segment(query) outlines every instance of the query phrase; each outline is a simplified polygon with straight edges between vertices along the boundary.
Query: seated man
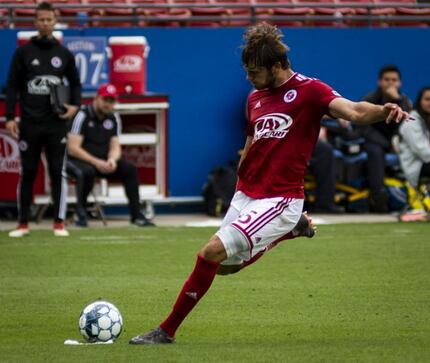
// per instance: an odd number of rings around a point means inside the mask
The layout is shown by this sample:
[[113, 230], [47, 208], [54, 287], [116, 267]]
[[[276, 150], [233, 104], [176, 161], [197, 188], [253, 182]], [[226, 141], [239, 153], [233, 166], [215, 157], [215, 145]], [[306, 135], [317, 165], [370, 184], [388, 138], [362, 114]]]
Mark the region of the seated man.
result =
[[103, 84], [98, 90], [92, 104], [83, 106], [73, 120], [68, 135], [68, 149], [69, 159], [67, 167], [68, 173], [76, 179], [77, 199], [77, 225], [87, 227], [87, 218], [85, 206], [88, 195], [93, 188], [95, 176], [110, 179], [120, 179], [124, 185], [129, 204], [131, 216], [131, 223], [138, 226], [154, 226], [140, 211], [139, 182], [136, 167], [129, 162], [121, 159], [121, 147], [119, 141], [121, 126], [119, 115], [112, 113], [118, 97], [117, 88], [111, 84]]
[[[369, 186], [369, 204], [372, 212], [383, 213], [388, 212], [388, 196], [386, 193], [384, 185], [385, 167], [385, 153], [395, 152], [396, 137], [399, 125], [396, 123], [379, 123], [370, 125], [361, 126], [360, 129], [361, 134], [365, 139], [364, 149], [368, 155], [367, 169]], [[408, 97], [401, 92], [401, 76], [400, 71], [395, 65], [386, 65], [379, 72], [378, 88], [374, 91], [365, 96], [364, 100], [378, 105], [383, 105], [387, 103], [393, 103], [398, 105], [403, 111], [410, 111], [412, 107], [412, 103]]]

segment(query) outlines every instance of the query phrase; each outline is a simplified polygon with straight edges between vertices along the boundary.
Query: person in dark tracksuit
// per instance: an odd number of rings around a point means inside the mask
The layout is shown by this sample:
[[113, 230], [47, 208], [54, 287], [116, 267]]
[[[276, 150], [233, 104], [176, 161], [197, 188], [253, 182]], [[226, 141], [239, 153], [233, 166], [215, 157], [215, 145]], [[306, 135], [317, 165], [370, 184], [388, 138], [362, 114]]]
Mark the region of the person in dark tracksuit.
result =
[[111, 84], [100, 85], [92, 104], [83, 106], [73, 119], [68, 135], [68, 149], [69, 159], [67, 163], [67, 171], [76, 181], [77, 206], [76, 211], [77, 218], [76, 225], [83, 227], [87, 226], [86, 204], [87, 198], [93, 188], [95, 177], [102, 177], [108, 179], [119, 179], [123, 184], [129, 204], [131, 223], [139, 227], [154, 226], [141, 212], [139, 192], [139, 181], [136, 167], [131, 162], [121, 159], [121, 149], [119, 138], [121, 131], [121, 123], [119, 115], [113, 112], [118, 96], [117, 88]]
[[[15, 51], [8, 75], [6, 101], [6, 128], [14, 138], [18, 138], [21, 158], [21, 175], [18, 190], [18, 225], [17, 229], [9, 233], [9, 237], [20, 237], [29, 234], [29, 218], [33, 187], [41, 152], [45, 151], [51, 183], [51, 189], [54, 208], [54, 223], [53, 227], [55, 236], [68, 236], [68, 232], [64, 227], [64, 221], [66, 210], [67, 183], [65, 169], [66, 162], [67, 120], [73, 117], [77, 111], [81, 100], [81, 86], [73, 54], [53, 37], [53, 31], [56, 20], [55, 11], [50, 3], [40, 3], [36, 9], [35, 24], [39, 34], [31, 38], [30, 42], [20, 47]], [[65, 111], [61, 116], [54, 113], [50, 98], [50, 84], [63, 84], [65, 78], [70, 86], [71, 100], [70, 104], [64, 105]], [[19, 124], [15, 119], [15, 107], [18, 93], [21, 112], [21, 118]]]

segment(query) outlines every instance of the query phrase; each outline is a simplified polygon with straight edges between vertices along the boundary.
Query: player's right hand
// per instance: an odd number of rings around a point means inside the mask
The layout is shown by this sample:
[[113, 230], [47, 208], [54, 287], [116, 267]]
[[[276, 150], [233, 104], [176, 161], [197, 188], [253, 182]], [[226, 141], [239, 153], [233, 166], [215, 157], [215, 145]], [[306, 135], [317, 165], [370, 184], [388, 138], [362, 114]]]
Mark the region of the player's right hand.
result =
[[387, 116], [386, 117], [386, 123], [389, 123], [393, 121], [397, 123], [399, 123], [404, 120], [406, 120], [410, 118], [409, 114], [401, 109], [399, 105], [392, 103], [385, 103], [383, 107], [384, 111]]
[[5, 126], [7, 130], [13, 138], [18, 139], [19, 133], [19, 126], [17, 121], [15, 120], [7, 120], [6, 124]]

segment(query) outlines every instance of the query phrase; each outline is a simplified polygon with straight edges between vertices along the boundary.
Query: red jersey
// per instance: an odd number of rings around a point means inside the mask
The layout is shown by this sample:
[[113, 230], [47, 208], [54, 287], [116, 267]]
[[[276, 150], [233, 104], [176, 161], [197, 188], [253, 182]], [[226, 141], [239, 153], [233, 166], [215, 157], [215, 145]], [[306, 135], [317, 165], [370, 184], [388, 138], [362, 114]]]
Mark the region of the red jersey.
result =
[[304, 177], [307, 165], [319, 136], [320, 122], [323, 116], [328, 113], [328, 106], [331, 101], [341, 96], [329, 86], [318, 80], [295, 73], [285, 83], [274, 89], [256, 90], [248, 96], [248, 118], [247, 135], [254, 138], [245, 158], [242, 162], [238, 171], [239, 180], [237, 189], [243, 192], [251, 198], [259, 199], [273, 197], [281, 197], [304, 198]]

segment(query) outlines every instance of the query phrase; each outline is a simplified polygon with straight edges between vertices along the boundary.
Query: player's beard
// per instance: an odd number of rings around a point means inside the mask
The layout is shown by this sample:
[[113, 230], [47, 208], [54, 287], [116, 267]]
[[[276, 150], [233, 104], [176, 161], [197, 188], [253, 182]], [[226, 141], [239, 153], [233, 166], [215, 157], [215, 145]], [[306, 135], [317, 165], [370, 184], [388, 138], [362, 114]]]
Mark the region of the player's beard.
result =
[[276, 78], [272, 71], [270, 69], [267, 82], [267, 87], [265, 88], [275, 88], [276, 86]]
[[259, 90], [266, 89], [276, 88], [276, 78], [272, 71], [270, 69], [265, 83], [260, 86], [256, 87], [258, 86], [254, 85], [255, 88]]

